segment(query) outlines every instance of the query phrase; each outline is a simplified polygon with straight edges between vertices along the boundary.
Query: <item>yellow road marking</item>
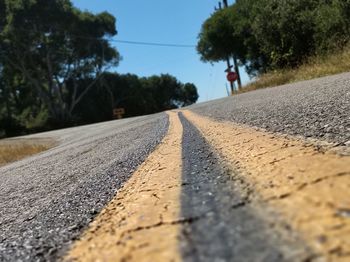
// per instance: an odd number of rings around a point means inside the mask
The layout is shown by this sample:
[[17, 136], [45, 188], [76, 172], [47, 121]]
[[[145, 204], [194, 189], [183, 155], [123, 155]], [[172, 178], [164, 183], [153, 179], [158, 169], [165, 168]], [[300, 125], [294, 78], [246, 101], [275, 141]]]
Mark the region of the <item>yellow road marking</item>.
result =
[[[255, 196], [272, 206], [312, 248], [329, 261], [348, 261], [350, 253], [350, 157], [337, 155], [330, 152], [322, 153], [298, 140], [275, 135], [230, 123], [218, 122], [185, 110], [184, 115], [199, 129], [202, 134], [225, 161], [235, 169], [239, 168], [241, 176], [253, 187]], [[169, 112], [170, 123], [169, 132], [163, 141], [141, 166], [90, 226], [79, 241], [75, 243], [65, 259], [77, 261], [182, 261], [179, 245], [182, 224], [186, 219], [181, 217], [181, 210], [182, 135], [183, 131], [177, 113]]]
[[340, 156], [330, 152], [322, 153], [310, 146], [306, 146], [300, 141], [286, 138], [230, 123], [219, 122], [196, 114], [190, 111], [185, 111], [184, 114], [197, 128], [224, 160], [234, 168], [240, 168], [242, 175], [247, 182], [252, 184], [259, 196], [273, 206], [296, 231], [300, 233], [304, 240], [316, 251], [321, 255], [327, 258], [327, 261], [349, 261], [350, 255], [350, 156]]
[[181, 255], [178, 249], [178, 239], [182, 220], [180, 216], [180, 203], [182, 162], [181, 158], [182, 126], [177, 114], [169, 111], [170, 124], [168, 133], [162, 142], [133, 175], [116, 196], [91, 224], [80, 240], [76, 242], [64, 260], [83, 261], [181, 261]]

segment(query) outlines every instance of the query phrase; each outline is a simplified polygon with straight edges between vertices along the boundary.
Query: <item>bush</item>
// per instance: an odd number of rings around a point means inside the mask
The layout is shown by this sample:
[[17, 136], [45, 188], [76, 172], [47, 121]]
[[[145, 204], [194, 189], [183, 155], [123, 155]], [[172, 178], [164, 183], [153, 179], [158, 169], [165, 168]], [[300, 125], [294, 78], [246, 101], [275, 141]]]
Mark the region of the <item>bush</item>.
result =
[[350, 41], [350, 0], [335, 0], [331, 1], [323, 0], [238, 0], [230, 8], [216, 12], [203, 24], [198, 43], [197, 49], [201, 56], [202, 60], [209, 62], [215, 62], [219, 60], [224, 60], [228, 56], [235, 56], [246, 66], [247, 72], [252, 75], [272, 70], [298, 67], [305, 61], [316, 54], [323, 54], [341, 49]]
[[349, 39], [349, 30], [350, 24], [347, 16], [346, 15], [346, 1], [332, 1], [329, 3], [325, 3], [318, 6], [314, 13], [315, 25], [315, 31], [314, 38], [316, 46], [317, 53], [323, 53], [339, 49], [339, 47], [343, 47], [347, 43]]

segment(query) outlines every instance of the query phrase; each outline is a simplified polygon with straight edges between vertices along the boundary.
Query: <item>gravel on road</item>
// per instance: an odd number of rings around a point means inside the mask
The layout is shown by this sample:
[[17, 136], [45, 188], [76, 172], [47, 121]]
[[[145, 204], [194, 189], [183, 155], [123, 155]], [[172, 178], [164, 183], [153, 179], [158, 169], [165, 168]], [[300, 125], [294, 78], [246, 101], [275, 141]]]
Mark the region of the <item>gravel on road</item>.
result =
[[263, 89], [226, 98], [196, 105], [189, 107], [194, 112], [220, 120], [231, 121], [261, 128], [270, 131], [322, 140], [342, 146], [350, 146], [350, 72], [338, 75], [325, 77], [317, 79], [290, 84], [272, 88]]

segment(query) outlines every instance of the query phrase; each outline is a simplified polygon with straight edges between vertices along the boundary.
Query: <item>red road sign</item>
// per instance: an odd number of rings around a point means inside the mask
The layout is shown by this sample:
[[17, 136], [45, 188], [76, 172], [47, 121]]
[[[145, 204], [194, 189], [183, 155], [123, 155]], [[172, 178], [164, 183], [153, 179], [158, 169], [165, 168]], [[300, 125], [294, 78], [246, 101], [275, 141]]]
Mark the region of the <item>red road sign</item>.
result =
[[227, 79], [229, 82], [233, 82], [237, 80], [238, 78], [238, 74], [235, 72], [228, 72], [227, 75]]

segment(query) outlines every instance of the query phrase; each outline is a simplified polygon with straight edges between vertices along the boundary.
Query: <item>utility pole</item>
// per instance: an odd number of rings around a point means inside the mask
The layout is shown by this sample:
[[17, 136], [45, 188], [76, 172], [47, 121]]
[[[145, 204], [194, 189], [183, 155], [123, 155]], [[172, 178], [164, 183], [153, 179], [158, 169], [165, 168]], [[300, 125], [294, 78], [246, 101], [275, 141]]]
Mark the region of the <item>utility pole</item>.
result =
[[[242, 87], [241, 79], [240, 75], [237, 59], [234, 55], [233, 57], [234, 67], [234, 69], [238, 76], [237, 83], [238, 81], [238, 85], [239, 91]], [[228, 0], [223, 0], [223, 2], [224, 8], [228, 8]], [[229, 56], [227, 59], [228, 69], [230, 68], [229, 65], [230, 65]], [[234, 83], [230, 84], [233, 85], [233, 84]], [[220, 5], [221, 7], [221, 2]], [[231, 88], [232, 90], [232, 87]]]
[[[233, 67], [230, 63], [230, 59], [228, 55], [226, 59], [227, 65], [227, 70], [225, 71], [230, 72], [232, 67]], [[231, 94], [231, 96], [234, 92], [235, 91], [234, 84], [233, 82], [230, 82]], [[223, 9], [222, 8], [222, 4], [221, 2], [217, 3], [219, 4], [219, 6], [217, 9], [215, 6], [215, 11]], [[226, 3], [227, 6], [227, 0], [223, 0], [224, 2], [224, 7]]]

